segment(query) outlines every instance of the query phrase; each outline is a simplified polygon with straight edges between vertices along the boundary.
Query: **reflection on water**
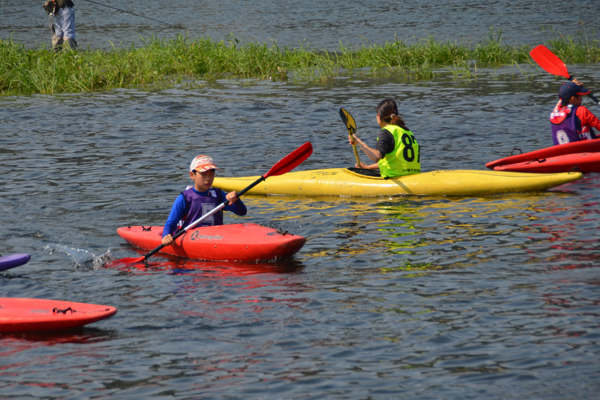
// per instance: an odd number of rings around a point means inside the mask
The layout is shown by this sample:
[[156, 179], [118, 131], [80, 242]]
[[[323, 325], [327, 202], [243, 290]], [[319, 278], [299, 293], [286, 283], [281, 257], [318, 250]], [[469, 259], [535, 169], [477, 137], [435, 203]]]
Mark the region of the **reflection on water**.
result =
[[[279, 260], [267, 262], [254, 262], [206, 261], [188, 260], [162, 253], [156, 257], [161, 261], [148, 260], [148, 266], [143, 263], [136, 263], [128, 264], [117, 262], [107, 264], [107, 268], [117, 268], [122, 271], [126, 271], [130, 273], [153, 273], [161, 272], [173, 275], [189, 275], [200, 276], [208, 278], [216, 278], [232, 276], [236, 276], [240, 277], [249, 275], [262, 274], [292, 273], [301, 271], [304, 267], [301, 262], [293, 258]], [[147, 251], [139, 249], [133, 248], [131, 250], [143, 255]]]
[[73, 363], [74, 359], [87, 360], [86, 363], [90, 363], [94, 360], [106, 358], [107, 342], [114, 339], [113, 332], [89, 328], [78, 328], [60, 332], [35, 332], [0, 334], [0, 357], [3, 361], [0, 367], [0, 378], [3, 394], [23, 392], [22, 385], [41, 389], [56, 388], [62, 390], [68, 390], [71, 385], [69, 382], [58, 382], [54, 380], [37, 379], [33, 376], [40, 374], [30, 375], [22, 371], [39, 370], [48, 367], [52, 369], [63, 368]]
[[[260, 204], [252, 204], [257, 213], [269, 212], [275, 217], [268, 223], [274, 227], [288, 229], [317, 230], [322, 233], [308, 234], [309, 244], [302, 254], [303, 259], [330, 257], [335, 260], [350, 259], [362, 254], [381, 259], [393, 254], [393, 265], [384, 266], [383, 271], [427, 271], [460, 269], [474, 266], [483, 262], [497, 263], [507, 257], [538, 261], [541, 253], [544, 259], [556, 249], [573, 250], [554, 257], [575, 260], [594, 259], [596, 239], [579, 239], [573, 244], [573, 238], [589, 224], [594, 225], [597, 221], [594, 203], [583, 202], [583, 209], [573, 210], [573, 194], [556, 192], [551, 193], [517, 194], [474, 199], [404, 198], [400, 197], [377, 200], [359, 198], [350, 200], [322, 198], [311, 199], [275, 196], [257, 197]], [[328, 245], [324, 250], [317, 245], [330, 240], [340, 243], [334, 250]], [[305, 214], [318, 215], [318, 221], [305, 221]], [[329, 226], [326, 233], [316, 227]], [[538, 247], [541, 242], [544, 247], [544, 254]], [[286, 215], [277, 219], [278, 212]], [[290, 210], [290, 201], [295, 206]]]
[[93, 328], [85, 327], [63, 331], [41, 332], [7, 333], [3, 333], [0, 337], [2, 348], [0, 352], [0, 357], [6, 357], [22, 351], [36, 350], [39, 347], [60, 345], [61, 344], [92, 344], [104, 342], [111, 338], [111, 332]]

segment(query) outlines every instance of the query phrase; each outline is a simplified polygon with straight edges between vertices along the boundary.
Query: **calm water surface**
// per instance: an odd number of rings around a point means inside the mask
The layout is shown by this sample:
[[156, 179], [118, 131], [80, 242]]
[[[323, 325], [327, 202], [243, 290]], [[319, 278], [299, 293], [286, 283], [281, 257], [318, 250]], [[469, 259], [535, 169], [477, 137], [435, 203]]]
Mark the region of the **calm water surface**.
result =
[[[560, 82], [535, 70], [505, 69], [479, 72], [478, 80], [458, 81], [441, 77], [434, 81], [407, 83], [397, 79], [341, 79], [325, 86], [296, 86], [290, 83], [222, 81], [204, 87], [163, 90], [121, 90], [104, 93], [0, 98], [0, 222], [1, 254], [31, 253], [30, 263], [0, 274], [1, 296], [57, 299], [111, 305], [120, 310], [113, 318], [66, 333], [0, 335], [0, 397], [59, 399], [94, 398], [152, 398], [431, 399], [583, 399], [598, 398], [600, 319], [599, 230], [600, 174], [588, 174], [581, 180], [546, 192], [471, 198], [398, 197], [358, 198], [244, 197], [250, 213], [245, 217], [228, 216], [226, 223], [253, 222], [307, 236], [307, 244], [292, 260], [257, 264], [211, 263], [154, 257], [151, 268], [105, 268], [96, 259], [109, 251], [116, 258], [138, 256], [115, 232], [120, 225], [163, 225], [175, 197], [189, 182], [185, 168], [197, 153], [211, 154], [226, 177], [264, 174], [275, 162], [308, 140], [316, 151], [298, 170], [352, 165], [354, 157], [337, 111], [342, 105], [356, 117], [359, 137], [373, 141], [377, 132], [374, 109], [380, 99], [391, 96], [400, 101], [400, 111], [423, 147], [423, 169], [484, 169], [486, 162], [508, 155], [514, 146], [528, 151], [552, 145], [547, 118]], [[593, 89], [600, 83], [600, 69], [596, 65], [569, 67]]]

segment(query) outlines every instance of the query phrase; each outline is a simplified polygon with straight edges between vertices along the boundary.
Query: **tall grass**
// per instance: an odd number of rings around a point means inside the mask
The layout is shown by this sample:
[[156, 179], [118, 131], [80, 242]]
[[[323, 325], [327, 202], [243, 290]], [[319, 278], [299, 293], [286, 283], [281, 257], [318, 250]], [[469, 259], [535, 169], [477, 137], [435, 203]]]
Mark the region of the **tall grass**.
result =
[[[45, 48], [28, 49], [12, 40], [0, 40], [0, 95], [47, 94], [70, 92], [86, 92], [118, 88], [148, 86], [170, 87], [179, 84], [191, 85], [223, 78], [245, 78], [282, 81], [328, 82], [340, 74], [367, 73], [375, 75], [382, 72], [422, 80], [435, 78], [435, 69], [446, 68], [457, 78], [473, 78], [470, 66], [489, 67], [533, 62], [529, 56], [530, 46], [509, 46], [501, 43], [501, 30], [492, 30], [488, 38], [479, 43], [436, 42], [432, 36], [410, 44], [399, 38], [381, 45], [364, 45], [354, 48], [341, 43], [337, 51], [316, 50], [303, 43], [294, 48], [260, 43], [241, 43], [236, 39], [215, 41], [208, 37], [192, 39], [182, 36], [167, 40], [160, 40], [154, 37], [144, 40], [142, 46], [114, 47], [110, 51], [94, 50], [52, 52]], [[600, 63], [600, 44], [599, 40], [577, 39], [560, 36], [546, 44], [566, 63]]]

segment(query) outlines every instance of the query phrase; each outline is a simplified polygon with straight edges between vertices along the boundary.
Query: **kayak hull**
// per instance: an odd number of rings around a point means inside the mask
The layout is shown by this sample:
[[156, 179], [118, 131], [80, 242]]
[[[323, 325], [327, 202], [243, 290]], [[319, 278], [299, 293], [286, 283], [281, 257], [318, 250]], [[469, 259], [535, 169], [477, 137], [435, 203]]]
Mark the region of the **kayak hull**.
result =
[[[293, 172], [278, 176], [270, 177], [253, 188], [247, 193], [256, 194], [299, 195], [310, 196], [368, 196], [401, 195], [454, 196], [468, 196], [489, 195], [505, 193], [539, 191], [580, 179], [583, 175], [578, 172], [558, 174], [529, 174], [481, 170], [441, 170], [388, 179], [364, 175], [345, 168], [328, 169]], [[226, 191], [240, 191], [260, 177], [248, 177], [230, 178], [216, 177], [213, 185]]]
[[576, 154], [570, 154], [554, 157], [544, 158], [526, 162], [496, 166], [493, 170], [500, 171], [530, 172], [535, 173], [554, 173], [567, 172], [575, 169], [583, 173], [589, 173], [600, 172], [600, 153], [578, 153]]
[[[174, 244], [162, 248], [160, 252], [190, 259], [210, 261], [255, 261], [289, 257], [298, 252], [304, 245], [306, 241], [304, 237], [291, 234], [255, 224], [248, 223], [203, 227], [196, 229], [191, 229], [176, 239]], [[117, 233], [130, 244], [135, 247], [147, 250], [151, 250], [161, 245], [163, 226], [157, 226], [147, 227], [134, 226], [118, 228]]]
[[487, 168], [493, 169], [497, 166], [511, 164], [526, 162], [539, 159], [554, 157], [570, 154], [600, 152], [600, 139], [596, 139], [592, 140], [587, 140], [557, 145], [541, 149], [526, 153], [519, 154], [490, 162], [486, 164]]
[[9, 269], [25, 264], [30, 260], [31, 256], [28, 254], [13, 254], [6, 256], [0, 257], [0, 271], [8, 270]]
[[115, 307], [92, 304], [53, 300], [22, 298], [0, 298], [0, 333], [36, 331], [52, 331], [76, 328], [111, 317], [118, 311]]

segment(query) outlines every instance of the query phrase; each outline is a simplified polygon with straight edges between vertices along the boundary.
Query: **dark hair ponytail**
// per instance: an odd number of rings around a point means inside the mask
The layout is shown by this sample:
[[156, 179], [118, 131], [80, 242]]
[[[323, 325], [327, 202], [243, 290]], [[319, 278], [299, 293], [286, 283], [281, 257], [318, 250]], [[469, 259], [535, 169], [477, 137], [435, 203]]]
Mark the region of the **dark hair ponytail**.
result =
[[574, 95], [566, 99], [560, 99], [561, 101], [561, 106], [564, 107], [568, 106], [571, 102], [572, 99], [575, 98], [579, 97], [581, 95]]
[[409, 130], [402, 118], [398, 114], [398, 110], [396, 102], [392, 99], [385, 99], [378, 104], [377, 109], [380, 119], [389, 124], [395, 125], [400, 127], [405, 130]]

